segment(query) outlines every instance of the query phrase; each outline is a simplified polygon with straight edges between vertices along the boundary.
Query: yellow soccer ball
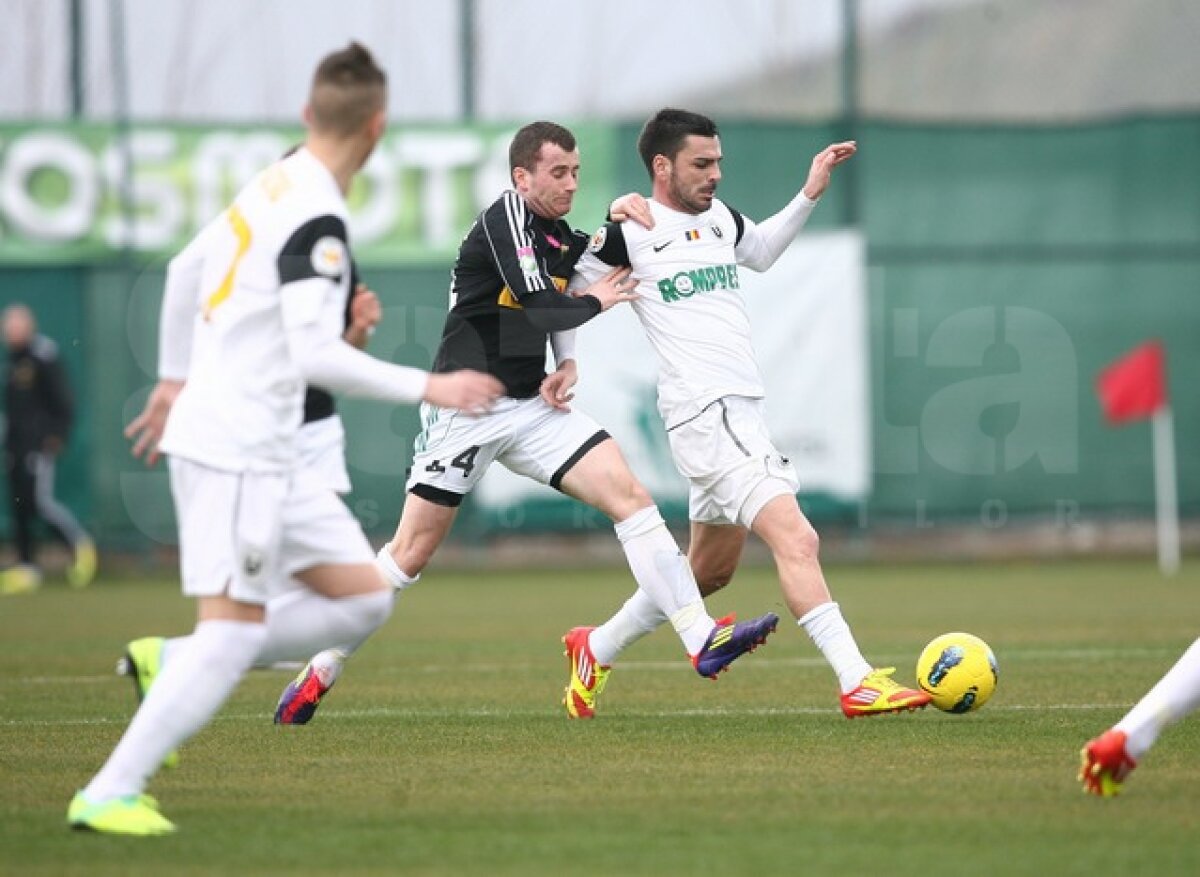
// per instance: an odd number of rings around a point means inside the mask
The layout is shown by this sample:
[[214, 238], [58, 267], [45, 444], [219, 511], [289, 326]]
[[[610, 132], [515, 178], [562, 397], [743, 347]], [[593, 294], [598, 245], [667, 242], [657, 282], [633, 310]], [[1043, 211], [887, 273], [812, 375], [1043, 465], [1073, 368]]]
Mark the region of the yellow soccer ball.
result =
[[969, 633], [955, 632], [941, 635], [929, 643], [920, 654], [917, 663], [916, 674], [919, 686], [932, 697], [931, 704], [943, 711], [958, 714], [977, 710], [991, 697], [997, 684], [998, 674], [997, 664], [991, 648], [981, 639]]

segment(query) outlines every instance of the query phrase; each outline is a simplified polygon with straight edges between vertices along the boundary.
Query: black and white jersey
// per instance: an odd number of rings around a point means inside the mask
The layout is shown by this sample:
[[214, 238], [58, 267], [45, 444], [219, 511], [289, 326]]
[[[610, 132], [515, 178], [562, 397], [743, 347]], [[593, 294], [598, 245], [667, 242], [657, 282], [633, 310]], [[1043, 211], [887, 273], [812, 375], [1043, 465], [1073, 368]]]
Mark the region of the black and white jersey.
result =
[[651, 231], [631, 222], [606, 224], [594, 235], [588, 253], [579, 261], [573, 285], [593, 282], [614, 266], [629, 265], [637, 283], [633, 308], [659, 361], [658, 407], [668, 429], [695, 416], [714, 400], [730, 395], [761, 398], [764, 393], [762, 376], [754, 358], [749, 318], [738, 272], [755, 225], [746, 217], [714, 197], [710, 209], [697, 215], [679, 212], [650, 199], [655, 226]]
[[548, 220], [535, 214], [519, 194], [509, 190], [481, 213], [463, 239], [453, 271], [449, 312], [432, 370], [439, 373], [468, 368], [488, 372], [504, 383], [506, 396], [525, 399], [536, 395], [544, 374], [549, 332], [574, 328], [599, 313], [599, 302], [591, 296], [573, 298], [562, 294], [580, 256], [587, 247], [588, 235], [571, 229], [563, 220]]
[[161, 446], [166, 453], [225, 471], [284, 471], [294, 465], [296, 435], [301, 423], [305, 382], [288, 348], [287, 333], [294, 327], [315, 324], [335, 338], [341, 334], [350, 283], [350, 260], [345, 201], [334, 177], [308, 150], [302, 149], [260, 173], [239, 194], [233, 203], [171, 262], [178, 276], [188, 278], [187, 296], [195, 303], [190, 357], [185, 384], [168, 418]]

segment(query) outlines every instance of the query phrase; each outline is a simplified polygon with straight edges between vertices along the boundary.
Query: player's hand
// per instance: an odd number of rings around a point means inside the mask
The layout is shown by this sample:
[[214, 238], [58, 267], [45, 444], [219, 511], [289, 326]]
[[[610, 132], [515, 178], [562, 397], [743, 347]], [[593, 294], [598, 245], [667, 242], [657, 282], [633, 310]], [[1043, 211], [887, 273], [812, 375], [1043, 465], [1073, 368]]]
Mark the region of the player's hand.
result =
[[574, 397], [572, 390], [578, 379], [577, 362], [573, 359], [567, 359], [556, 370], [545, 377], [540, 386], [539, 392], [542, 399], [553, 408], [567, 412], [571, 411], [569, 403]]
[[461, 370], [443, 374], [430, 374], [423, 400], [436, 406], [457, 409], [470, 414], [479, 414], [486, 413], [503, 393], [504, 388], [500, 381], [491, 375], [471, 370]]
[[807, 181], [803, 189], [805, 196], [812, 200], [816, 200], [825, 192], [829, 185], [833, 169], [851, 158], [857, 151], [856, 141], [846, 141], [829, 145], [816, 155], [813, 159]]
[[160, 380], [149, 396], [143, 410], [124, 430], [124, 436], [133, 442], [131, 453], [136, 458], [144, 458], [147, 466], [154, 466], [161, 455], [158, 448], [170, 410], [184, 385], [184, 381]]
[[591, 295], [599, 300], [602, 312], [617, 304], [636, 300], [637, 296], [634, 292], [637, 282], [631, 275], [631, 268], [627, 266], [615, 268], [599, 280], [579, 292], [578, 295]]
[[654, 219], [650, 209], [649, 203], [645, 197], [635, 192], [621, 196], [612, 202], [609, 209], [609, 215], [613, 221], [618, 222], [632, 220], [647, 229], [652, 229], [654, 225]]
[[364, 348], [368, 339], [382, 319], [382, 308], [377, 294], [368, 288], [365, 283], [359, 283], [351, 300], [350, 323], [343, 337], [347, 342], [360, 349]]

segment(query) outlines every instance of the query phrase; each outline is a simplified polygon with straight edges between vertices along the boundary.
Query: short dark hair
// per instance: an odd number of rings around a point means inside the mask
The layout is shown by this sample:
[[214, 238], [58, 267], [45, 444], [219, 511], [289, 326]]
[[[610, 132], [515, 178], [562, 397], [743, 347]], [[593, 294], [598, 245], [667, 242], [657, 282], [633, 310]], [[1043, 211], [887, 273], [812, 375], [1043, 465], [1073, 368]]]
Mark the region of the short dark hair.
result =
[[719, 133], [717, 126], [713, 120], [701, 114], [679, 109], [665, 108], [659, 111], [645, 123], [638, 139], [637, 148], [649, 173], [653, 178], [653, 160], [656, 155], [663, 155], [673, 161], [682, 147], [687, 136], [692, 135], [715, 138]]
[[314, 74], [309, 101], [313, 126], [319, 131], [349, 136], [359, 132], [374, 113], [385, 106], [387, 81], [385, 72], [380, 68], [367, 48], [355, 41], [343, 49], [327, 55], [319, 64]]
[[575, 151], [577, 145], [576, 138], [570, 130], [553, 122], [541, 120], [525, 125], [515, 134], [510, 145], [509, 152], [510, 175], [518, 166], [532, 172], [535, 168], [542, 146], [548, 142], [558, 146], [567, 152]]

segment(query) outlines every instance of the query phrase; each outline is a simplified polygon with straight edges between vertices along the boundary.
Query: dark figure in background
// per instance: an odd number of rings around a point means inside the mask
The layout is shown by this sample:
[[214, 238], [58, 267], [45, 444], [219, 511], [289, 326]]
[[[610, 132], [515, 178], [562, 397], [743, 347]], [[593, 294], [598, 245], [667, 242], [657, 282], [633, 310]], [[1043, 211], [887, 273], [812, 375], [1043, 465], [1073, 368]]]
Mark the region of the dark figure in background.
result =
[[18, 564], [0, 574], [0, 594], [17, 594], [33, 591], [40, 585], [42, 574], [36, 560], [35, 520], [40, 517], [72, 551], [72, 562], [67, 572], [68, 580], [73, 587], [86, 587], [95, 576], [97, 560], [94, 542], [72, 513], [54, 497], [55, 462], [67, 443], [72, 422], [73, 400], [55, 342], [36, 333], [36, 320], [25, 304], [13, 304], [3, 311], [3, 332], [9, 355], [4, 387], [6, 420], [4, 448]]

